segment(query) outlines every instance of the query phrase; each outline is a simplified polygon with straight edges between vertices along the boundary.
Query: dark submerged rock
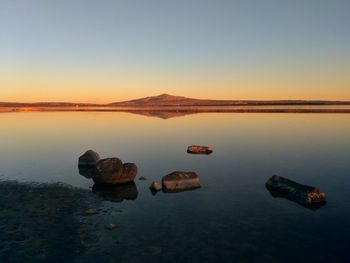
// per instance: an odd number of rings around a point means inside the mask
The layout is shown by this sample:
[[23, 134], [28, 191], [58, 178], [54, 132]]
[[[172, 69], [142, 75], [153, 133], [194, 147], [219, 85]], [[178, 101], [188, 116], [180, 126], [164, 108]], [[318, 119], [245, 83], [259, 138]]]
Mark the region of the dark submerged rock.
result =
[[111, 223], [104, 226], [109, 230], [113, 230], [117, 228], [119, 226], [115, 225], [117, 224]]
[[94, 215], [99, 213], [94, 209], [90, 208], [84, 211], [84, 215], [89, 216]]
[[291, 180], [284, 178], [280, 176], [274, 175], [266, 183], [266, 187], [270, 192], [272, 196], [277, 197], [283, 197], [295, 202], [303, 206], [310, 208], [314, 208], [316, 209], [322, 206], [326, 203], [326, 196], [324, 192], [322, 192], [317, 188], [311, 186], [305, 185], [300, 184]]
[[164, 192], [178, 192], [200, 188], [199, 178], [197, 174], [193, 172], [176, 171], [172, 173], [162, 177], [162, 188]]
[[122, 202], [125, 200], [136, 200], [138, 196], [138, 191], [135, 183], [133, 181], [132, 183], [119, 185], [110, 186], [106, 185], [97, 185], [95, 184], [92, 189], [92, 192], [107, 201], [114, 202]]
[[213, 150], [211, 147], [207, 146], [192, 145], [187, 148], [187, 153], [196, 154], [210, 154], [214, 151]]
[[100, 159], [100, 157], [98, 153], [92, 150], [89, 150], [84, 153], [84, 154], [79, 157], [79, 166], [95, 166]]
[[147, 180], [147, 178], [142, 176], [138, 178], [140, 179], [139, 180], [143, 181]]

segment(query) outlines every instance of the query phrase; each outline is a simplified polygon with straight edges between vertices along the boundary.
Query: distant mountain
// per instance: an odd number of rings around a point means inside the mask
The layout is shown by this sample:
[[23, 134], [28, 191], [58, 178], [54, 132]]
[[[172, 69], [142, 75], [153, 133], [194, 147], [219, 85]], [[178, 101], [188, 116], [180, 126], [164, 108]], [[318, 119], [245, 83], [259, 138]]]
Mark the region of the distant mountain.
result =
[[194, 106], [207, 105], [215, 103], [217, 105], [219, 105], [230, 102], [228, 101], [207, 100], [188, 98], [181, 96], [175, 96], [167, 94], [161, 94], [161, 95], [142, 98], [128, 101], [120, 102], [115, 102], [108, 105], [113, 106]]
[[166, 106], [222, 106], [263, 105], [350, 105], [350, 102], [334, 101], [326, 101], [290, 100], [271, 100], [267, 101], [253, 100], [216, 100], [200, 99], [188, 98], [181, 96], [175, 96], [167, 94], [160, 94], [162, 95], [148, 97], [126, 101], [120, 102], [116, 102], [108, 104], [108, 106], [116, 106], [120, 107], [124, 106], [137, 107], [143, 107]]

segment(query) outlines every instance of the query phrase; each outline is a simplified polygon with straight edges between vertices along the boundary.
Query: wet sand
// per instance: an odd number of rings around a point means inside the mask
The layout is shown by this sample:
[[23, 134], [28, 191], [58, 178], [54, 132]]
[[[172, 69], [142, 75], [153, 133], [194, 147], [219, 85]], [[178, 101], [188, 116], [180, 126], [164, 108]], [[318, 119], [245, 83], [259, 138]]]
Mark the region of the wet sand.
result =
[[100, 201], [95, 195], [91, 195], [90, 191], [76, 188], [63, 184], [40, 184], [20, 183], [12, 181], [0, 181], [0, 195], [1, 199], [0, 208], [0, 262], [71, 262], [82, 254], [88, 247], [90, 243], [97, 240], [97, 238], [95, 226], [91, 218], [84, 216], [84, 211], [88, 208], [98, 209]]

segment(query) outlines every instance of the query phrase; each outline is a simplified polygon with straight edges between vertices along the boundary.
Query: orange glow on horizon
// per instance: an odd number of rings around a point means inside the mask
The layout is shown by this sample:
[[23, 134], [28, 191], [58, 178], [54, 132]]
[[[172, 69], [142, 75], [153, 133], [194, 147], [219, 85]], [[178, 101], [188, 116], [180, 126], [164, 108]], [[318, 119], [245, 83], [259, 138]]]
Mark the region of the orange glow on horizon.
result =
[[121, 71], [117, 74], [110, 69], [103, 72], [99, 69], [94, 70], [66, 71], [61, 68], [57, 69], [35, 69], [29, 70], [21, 68], [1, 69], [5, 73], [0, 81], [0, 101], [19, 102], [65, 102], [88, 103], [109, 103], [129, 100], [166, 93], [177, 96], [202, 99], [235, 100], [350, 100], [350, 73], [346, 66], [342, 64], [342, 70], [337, 69], [321, 68], [306, 69], [302, 67], [298, 70], [286, 68], [281, 69], [275, 68], [264, 69], [263, 66], [249, 69], [241, 69], [235, 70], [227, 68], [222, 72], [217, 70], [172, 72], [164, 71], [144, 71], [140, 70], [133, 72], [129, 70]]

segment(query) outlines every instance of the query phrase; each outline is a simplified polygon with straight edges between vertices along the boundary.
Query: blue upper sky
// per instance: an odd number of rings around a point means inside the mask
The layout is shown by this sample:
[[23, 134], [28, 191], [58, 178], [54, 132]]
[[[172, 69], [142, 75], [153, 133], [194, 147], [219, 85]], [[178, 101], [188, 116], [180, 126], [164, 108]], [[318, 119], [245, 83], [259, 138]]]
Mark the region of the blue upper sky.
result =
[[[146, 0], [100, 1], [82, 0], [0, 0], [0, 72], [3, 76], [0, 87], [3, 91], [0, 100], [26, 100], [19, 95], [52, 90], [51, 95], [31, 96], [32, 100], [53, 100], [58, 99], [109, 100], [156, 94], [165, 92], [198, 97], [255, 99], [264, 98], [315, 98], [350, 99], [350, 1], [340, 0], [327, 1], [323, 0], [247, 0], [243, 1], [227, 0]], [[97, 89], [108, 92], [111, 97], [98, 96]], [[68, 95], [68, 90], [76, 90], [76, 97]]]

